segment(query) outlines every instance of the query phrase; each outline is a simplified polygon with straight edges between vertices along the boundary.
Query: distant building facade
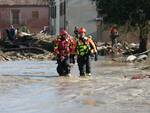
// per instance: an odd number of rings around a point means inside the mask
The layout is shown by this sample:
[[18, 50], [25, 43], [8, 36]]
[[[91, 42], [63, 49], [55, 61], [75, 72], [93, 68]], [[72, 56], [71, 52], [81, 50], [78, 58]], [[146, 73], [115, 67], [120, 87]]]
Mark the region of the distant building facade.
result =
[[38, 31], [44, 27], [42, 26], [47, 26], [48, 24], [48, 20], [49, 8], [47, 2], [42, 2], [39, 0], [0, 0], [0, 29], [3, 29], [7, 27], [11, 24], [16, 25], [14, 26], [18, 27], [22, 25], [25, 25], [34, 32]]
[[[51, 34], [55, 34], [54, 35], [59, 33], [59, 30], [65, 27], [64, 23], [65, 19], [65, 14], [66, 10], [65, 7], [66, 3], [65, 0], [26, 0], [0, 0], [0, 29], [3, 29], [7, 27], [11, 24], [12, 24], [18, 27], [22, 25], [26, 25], [32, 32], [39, 32], [43, 27], [44, 26], [49, 26], [49, 28], [51, 32]], [[52, 2], [55, 4], [51, 5], [50, 6], [50, 2]]]
[[96, 6], [92, 5], [90, 0], [0, 0], [0, 30], [6, 28], [11, 24], [16, 25], [14, 26], [18, 27], [22, 25], [26, 25], [32, 32], [39, 32], [42, 28], [43, 30], [43, 26], [49, 26], [50, 32], [54, 35], [59, 33], [60, 29], [66, 29], [70, 32], [72, 33], [74, 26], [77, 25], [86, 27], [89, 33], [94, 33], [96, 30], [95, 22], [94, 20], [96, 16], [96, 12], [95, 7]]

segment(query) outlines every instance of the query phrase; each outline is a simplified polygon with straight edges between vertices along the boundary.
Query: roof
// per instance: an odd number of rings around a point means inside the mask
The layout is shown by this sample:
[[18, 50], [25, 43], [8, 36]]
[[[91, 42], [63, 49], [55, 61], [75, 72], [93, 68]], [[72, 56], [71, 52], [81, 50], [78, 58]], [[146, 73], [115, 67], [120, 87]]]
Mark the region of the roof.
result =
[[0, 0], [0, 4], [1, 6], [4, 5], [2, 6], [9, 5], [7, 6], [20, 5], [48, 5], [48, 1], [47, 3], [48, 0]]

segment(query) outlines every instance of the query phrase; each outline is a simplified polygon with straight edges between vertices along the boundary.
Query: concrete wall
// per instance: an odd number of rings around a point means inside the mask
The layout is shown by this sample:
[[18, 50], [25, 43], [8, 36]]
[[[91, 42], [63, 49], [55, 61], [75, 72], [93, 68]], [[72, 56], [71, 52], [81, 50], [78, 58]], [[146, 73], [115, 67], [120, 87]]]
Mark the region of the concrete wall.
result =
[[8, 8], [0, 8], [0, 29], [1, 29], [7, 26], [10, 22], [10, 9]]
[[86, 28], [89, 34], [97, 32], [96, 31], [96, 23], [95, 19], [97, 15], [96, 8], [95, 10], [95, 5], [92, 5], [91, 1], [89, 0], [67, 0], [68, 2], [67, 12], [68, 28], [69, 32], [73, 33], [74, 27], [74, 26], [78, 25], [76, 26], [82, 26]]

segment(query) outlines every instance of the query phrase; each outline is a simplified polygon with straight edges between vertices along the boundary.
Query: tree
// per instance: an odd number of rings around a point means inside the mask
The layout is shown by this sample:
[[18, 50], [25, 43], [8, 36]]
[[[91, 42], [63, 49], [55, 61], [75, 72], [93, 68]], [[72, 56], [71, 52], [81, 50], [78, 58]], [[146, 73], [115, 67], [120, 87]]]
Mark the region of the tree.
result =
[[150, 17], [150, 0], [92, 0], [96, 2], [96, 6], [98, 10], [97, 10], [99, 15], [107, 15], [104, 19], [105, 23], [113, 23], [117, 24], [121, 26], [125, 25], [127, 23], [131, 26], [138, 26], [140, 29], [140, 38], [143, 37], [142, 34], [143, 36], [142, 32], [141, 32], [146, 25], [147, 21], [149, 21]]

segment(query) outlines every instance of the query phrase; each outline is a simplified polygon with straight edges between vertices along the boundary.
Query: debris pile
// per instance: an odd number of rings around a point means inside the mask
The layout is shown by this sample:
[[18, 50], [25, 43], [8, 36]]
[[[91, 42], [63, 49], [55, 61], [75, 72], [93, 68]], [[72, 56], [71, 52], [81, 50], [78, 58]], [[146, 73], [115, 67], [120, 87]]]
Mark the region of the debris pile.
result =
[[139, 52], [139, 45], [134, 43], [129, 43], [125, 42], [127, 43], [116, 43], [118, 44], [113, 47], [112, 47], [110, 43], [104, 43], [98, 44], [97, 48], [99, 56], [100, 55], [105, 56], [109, 56], [113, 57], [114, 62], [115, 61], [124, 62], [137, 62], [135, 61], [140, 62], [146, 60], [148, 58], [148, 54], [150, 51], [150, 50], [148, 50], [142, 53]]
[[51, 35], [41, 34], [43, 33], [34, 35], [33, 34], [21, 33], [21, 34], [17, 36], [16, 40], [12, 41], [6, 38], [5, 40], [0, 40], [0, 61], [17, 60], [22, 60], [31, 59], [29, 60], [37, 59], [41, 60], [45, 59], [49, 59], [53, 58], [53, 54], [51, 53], [53, 50], [53, 46], [52, 41], [54, 37], [50, 36]]

